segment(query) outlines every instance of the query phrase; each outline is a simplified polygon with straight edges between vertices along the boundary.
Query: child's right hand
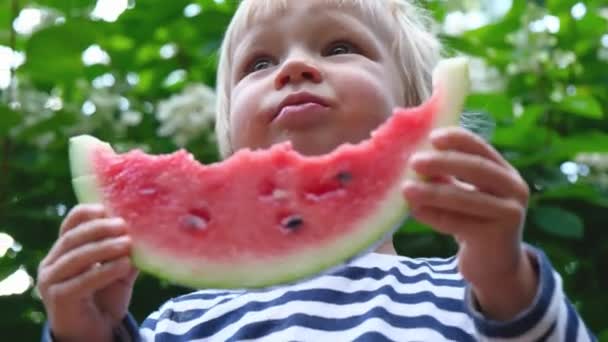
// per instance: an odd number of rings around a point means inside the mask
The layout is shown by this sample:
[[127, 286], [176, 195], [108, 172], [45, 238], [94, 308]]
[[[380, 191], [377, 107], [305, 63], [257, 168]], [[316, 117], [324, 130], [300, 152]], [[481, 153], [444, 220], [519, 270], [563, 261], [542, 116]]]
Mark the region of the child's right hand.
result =
[[112, 330], [119, 327], [127, 312], [133, 285], [138, 273], [131, 263], [129, 256], [131, 247], [129, 238], [126, 234], [125, 221], [119, 218], [108, 218], [103, 205], [88, 205], [75, 206], [62, 222], [59, 238], [39, 266], [38, 275], [38, 289], [47, 312], [50, 329], [56, 341], [112, 341]]

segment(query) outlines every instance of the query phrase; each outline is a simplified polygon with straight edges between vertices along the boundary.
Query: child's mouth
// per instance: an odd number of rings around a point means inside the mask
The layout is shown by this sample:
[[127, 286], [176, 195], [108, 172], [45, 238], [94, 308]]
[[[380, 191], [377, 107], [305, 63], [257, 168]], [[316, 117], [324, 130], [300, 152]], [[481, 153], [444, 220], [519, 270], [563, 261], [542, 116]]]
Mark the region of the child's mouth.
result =
[[329, 107], [326, 100], [306, 92], [302, 92], [287, 96], [280, 104], [273, 118], [273, 122], [293, 128], [305, 126], [317, 121], [326, 112]]

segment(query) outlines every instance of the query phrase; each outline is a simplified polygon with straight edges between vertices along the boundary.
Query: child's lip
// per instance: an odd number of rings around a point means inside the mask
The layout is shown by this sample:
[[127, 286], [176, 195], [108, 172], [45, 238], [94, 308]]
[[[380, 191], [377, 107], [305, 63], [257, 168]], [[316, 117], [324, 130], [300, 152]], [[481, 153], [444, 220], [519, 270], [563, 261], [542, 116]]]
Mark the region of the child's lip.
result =
[[304, 105], [310, 104], [314, 104], [318, 105], [322, 107], [329, 107], [328, 101], [320, 97], [308, 92], [297, 92], [289, 95], [283, 99], [277, 107], [272, 116], [271, 121], [274, 121], [283, 112], [286, 107]]
[[309, 128], [323, 122], [325, 117], [326, 118], [329, 112], [328, 108], [317, 103], [309, 102], [308, 103], [285, 106], [273, 122], [273, 124], [284, 129], [296, 130], [299, 129]]

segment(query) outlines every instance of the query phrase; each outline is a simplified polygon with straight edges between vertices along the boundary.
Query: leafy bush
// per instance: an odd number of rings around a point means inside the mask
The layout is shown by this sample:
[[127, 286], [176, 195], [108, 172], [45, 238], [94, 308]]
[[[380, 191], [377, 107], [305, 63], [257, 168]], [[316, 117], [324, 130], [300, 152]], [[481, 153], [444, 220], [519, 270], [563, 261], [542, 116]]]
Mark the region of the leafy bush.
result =
[[[217, 52], [223, 32], [235, 8], [234, 1], [141, 0], [112, 23], [89, 16], [96, 3], [90, 0], [42, 0], [34, 1], [0, 0], [0, 54], [17, 50], [15, 83], [0, 92], [0, 229], [17, 241], [0, 260], [0, 280], [22, 268], [32, 275], [55, 239], [61, 218], [75, 202], [70, 184], [66, 147], [68, 136], [88, 132], [111, 142], [121, 150], [139, 147], [155, 153], [168, 152], [184, 145], [205, 163], [218, 159], [209, 123], [205, 118], [211, 100], [203, 84], [214, 87]], [[608, 327], [602, 315], [608, 305], [608, 278], [602, 272], [608, 268], [608, 231], [604, 228], [608, 203], [608, 118], [608, 8], [605, 1], [545, 1], [540, 4], [515, 0], [510, 11], [499, 20], [458, 35], [441, 35], [450, 53], [464, 53], [474, 57], [475, 93], [468, 99], [468, 110], [489, 114], [495, 123], [491, 141], [521, 172], [533, 190], [526, 230], [526, 240], [545, 249], [564, 280], [566, 289], [592, 330], [608, 340]], [[37, 340], [45, 313], [33, 290], [18, 295], [0, 296], [0, 325], [7, 339]], [[395, 238], [398, 250], [409, 255], [448, 255], [454, 252], [453, 242], [412, 221]], [[185, 291], [143, 275], [137, 282], [131, 310], [140, 321], [167, 298]], [[451, 9], [446, 2], [428, 1], [427, 5], [442, 23]], [[39, 19], [40, 24], [33, 28], [23, 24]], [[9, 29], [15, 17], [16, 32]], [[7, 65], [0, 65], [0, 72], [7, 72]]]

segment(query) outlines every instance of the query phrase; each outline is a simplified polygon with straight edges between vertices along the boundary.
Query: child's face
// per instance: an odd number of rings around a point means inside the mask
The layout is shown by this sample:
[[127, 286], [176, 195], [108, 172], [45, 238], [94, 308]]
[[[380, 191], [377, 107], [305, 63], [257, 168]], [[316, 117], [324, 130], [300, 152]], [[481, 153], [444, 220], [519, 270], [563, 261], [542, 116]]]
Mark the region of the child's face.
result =
[[353, 10], [345, 8], [337, 9], [323, 4], [322, 0], [291, 1], [288, 10], [257, 22], [242, 36], [233, 52], [234, 65], [230, 103], [231, 112], [230, 137], [235, 151], [241, 148], [265, 148], [279, 142], [290, 140], [297, 151], [308, 155], [325, 154], [344, 142], [356, 143], [368, 138], [370, 133], [391, 114], [394, 107], [403, 105], [405, 94], [396, 62], [388, 46], [393, 39], [387, 29], [369, 23]]

